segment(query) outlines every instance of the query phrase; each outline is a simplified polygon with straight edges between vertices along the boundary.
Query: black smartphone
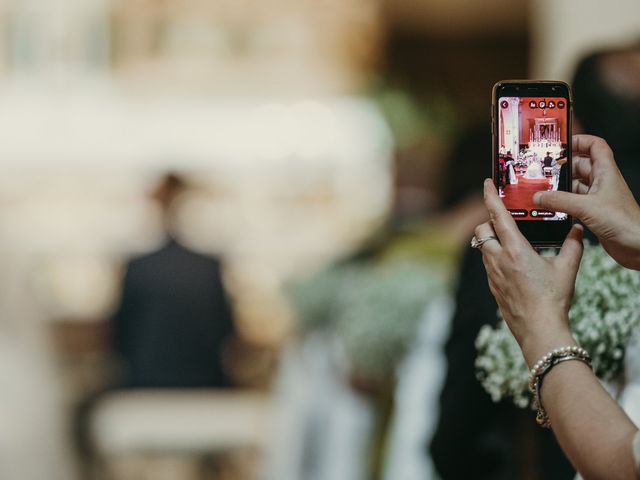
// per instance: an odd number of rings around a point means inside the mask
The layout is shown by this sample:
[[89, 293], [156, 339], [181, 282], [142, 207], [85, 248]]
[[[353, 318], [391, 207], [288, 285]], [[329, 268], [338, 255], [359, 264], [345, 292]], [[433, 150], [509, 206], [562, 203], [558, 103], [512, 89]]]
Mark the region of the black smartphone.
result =
[[515, 220], [520, 230], [534, 247], [560, 247], [574, 220], [565, 213], [539, 209], [533, 202], [533, 196], [536, 191], [548, 191], [552, 190], [571, 191], [572, 125], [572, 97], [569, 85], [559, 81], [505, 80], [494, 84], [492, 97], [493, 179], [505, 206]]

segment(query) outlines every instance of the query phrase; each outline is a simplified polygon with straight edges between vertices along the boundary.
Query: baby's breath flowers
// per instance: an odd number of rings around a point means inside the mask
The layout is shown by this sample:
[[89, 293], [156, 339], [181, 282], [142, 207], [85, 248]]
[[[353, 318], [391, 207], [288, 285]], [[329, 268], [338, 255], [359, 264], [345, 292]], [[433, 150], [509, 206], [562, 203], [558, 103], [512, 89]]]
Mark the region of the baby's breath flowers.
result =
[[483, 386], [494, 402], [498, 402], [505, 397], [511, 397], [517, 406], [524, 408], [529, 405], [528, 382], [528, 376], [529, 372], [519, 347], [515, 339], [502, 319], [496, 328], [486, 325], [482, 327], [476, 339], [476, 347], [479, 353], [476, 362], [477, 376]]
[[[621, 374], [624, 367], [625, 350], [630, 339], [640, 331], [640, 272], [626, 269], [620, 266], [599, 246], [586, 245], [576, 283], [575, 294], [569, 314], [570, 329], [577, 342], [590, 353], [596, 375], [605, 382]], [[516, 405], [524, 408], [530, 404], [527, 385], [528, 369], [517, 343], [504, 322], [500, 321], [496, 327], [485, 325], [480, 331], [475, 343], [479, 354], [476, 360], [477, 375], [484, 388], [496, 402], [510, 396]]]
[[430, 268], [417, 262], [411, 263], [401, 260], [395, 260], [380, 265], [355, 262], [326, 270], [291, 289], [291, 299], [305, 331], [329, 331], [335, 334], [348, 358], [351, 366], [359, 377], [368, 381], [377, 382], [393, 377], [396, 367], [413, 341], [426, 307], [432, 299], [444, 290], [444, 279], [434, 268]]

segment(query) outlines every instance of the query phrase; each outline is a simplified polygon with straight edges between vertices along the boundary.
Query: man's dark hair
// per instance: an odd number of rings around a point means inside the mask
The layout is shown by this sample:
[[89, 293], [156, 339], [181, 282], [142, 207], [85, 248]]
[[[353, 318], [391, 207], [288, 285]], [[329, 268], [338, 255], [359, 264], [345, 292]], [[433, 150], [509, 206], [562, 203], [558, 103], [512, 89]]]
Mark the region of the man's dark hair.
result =
[[187, 181], [179, 174], [174, 172], [168, 172], [160, 178], [152, 194], [153, 198], [165, 209], [168, 208], [175, 198], [185, 190], [188, 189], [189, 185]]

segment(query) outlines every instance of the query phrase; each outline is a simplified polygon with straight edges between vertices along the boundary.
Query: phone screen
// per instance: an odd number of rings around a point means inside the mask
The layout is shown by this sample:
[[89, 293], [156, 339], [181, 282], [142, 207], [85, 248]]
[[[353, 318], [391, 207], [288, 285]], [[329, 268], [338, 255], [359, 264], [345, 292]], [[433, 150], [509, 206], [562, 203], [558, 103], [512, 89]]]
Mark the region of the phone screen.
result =
[[541, 209], [534, 204], [532, 197], [536, 191], [565, 190], [568, 184], [567, 179], [569, 164], [567, 156], [569, 136], [568, 128], [570, 107], [567, 98], [562, 97], [502, 96], [497, 99], [497, 162], [496, 171], [499, 193], [505, 205], [514, 219], [521, 221], [566, 221], [568, 216], [564, 213]]

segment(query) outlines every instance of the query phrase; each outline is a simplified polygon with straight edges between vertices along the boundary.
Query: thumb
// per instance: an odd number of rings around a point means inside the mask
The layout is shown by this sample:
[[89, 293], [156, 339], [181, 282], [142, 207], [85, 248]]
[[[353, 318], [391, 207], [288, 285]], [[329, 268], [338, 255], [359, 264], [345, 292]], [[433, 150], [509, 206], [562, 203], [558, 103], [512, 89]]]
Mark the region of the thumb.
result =
[[583, 252], [583, 248], [584, 248], [582, 240], [583, 236], [583, 227], [576, 223], [571, 229], [568, 234], [557, 257], [558, 261], [562, 263], [564, 267], [574, 272], [577, 272]]
[[578, 218], [582, 218], [586, 210], [585, 205], [587, 200], [586, 196], [577, 194], [560, 191], [548, 191], [546, 192], [536, 192], [533, 197], [533, 200], [535, 204], [549, 211], [563, 212]]

